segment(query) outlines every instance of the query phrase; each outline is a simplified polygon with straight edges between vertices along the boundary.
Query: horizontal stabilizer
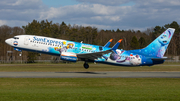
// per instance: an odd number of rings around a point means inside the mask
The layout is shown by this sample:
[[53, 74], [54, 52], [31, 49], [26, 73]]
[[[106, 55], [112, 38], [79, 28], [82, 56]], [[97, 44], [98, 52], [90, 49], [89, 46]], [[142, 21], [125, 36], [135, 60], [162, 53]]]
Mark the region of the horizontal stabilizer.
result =
[[163, 57], [161, 58], [150, 58], [153, 60], [167, 60], [172, 58]]
[[120, 44], [123, 39], [120, 39], [112, 48], [111, 50], [116, 50], [119, 46]]
[[104, 47], [109, 47], [113, 39], [110, 39], [106, 44]]

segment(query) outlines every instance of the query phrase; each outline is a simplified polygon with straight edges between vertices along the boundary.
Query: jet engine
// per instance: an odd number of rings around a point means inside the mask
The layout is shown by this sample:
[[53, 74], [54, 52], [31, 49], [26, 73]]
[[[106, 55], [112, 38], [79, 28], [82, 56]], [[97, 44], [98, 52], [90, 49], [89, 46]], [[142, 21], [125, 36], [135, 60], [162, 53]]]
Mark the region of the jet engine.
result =
[[63, 60], [72, 62], [76, 62], [77, 60], [77, 55], [75, 53], [63, 52], [62, 52], [60, 56], [60, 59]]

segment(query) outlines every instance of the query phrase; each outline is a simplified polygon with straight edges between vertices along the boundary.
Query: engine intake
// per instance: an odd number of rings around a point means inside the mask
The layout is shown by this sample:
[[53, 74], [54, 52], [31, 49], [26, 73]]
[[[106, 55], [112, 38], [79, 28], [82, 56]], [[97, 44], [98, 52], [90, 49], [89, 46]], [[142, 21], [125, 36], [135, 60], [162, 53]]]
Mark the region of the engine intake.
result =
[[72, 62], [76, 62], [77, 60], [77, 55], [73, 53], [64, 52], [60, 54], [62, 55], [60, 56], [61, 60], [69, 61]]

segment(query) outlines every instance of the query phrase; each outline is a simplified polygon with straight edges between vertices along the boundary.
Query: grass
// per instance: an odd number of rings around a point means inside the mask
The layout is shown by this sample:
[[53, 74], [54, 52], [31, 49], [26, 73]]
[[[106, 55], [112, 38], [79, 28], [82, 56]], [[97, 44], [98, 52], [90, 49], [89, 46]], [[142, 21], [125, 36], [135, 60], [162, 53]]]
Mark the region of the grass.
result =
[[88, 72], [95, 71], [180, 71], [180, 64], [178, 63], [167, 63], [160, 65], [150, 66], [145, 66], [139, 67], [141, 66], [136, 67], [132, 67], [116, 66], [101, 64], [92, 64], [94, 63], [89, 64], [90, 66], [90, 68], [88, 69], [84, 69], [83, 67], [83, 63], [73, 63], [69, 64], [0, 64], [0, 72], [29, 72], [27, 71], [36, 72], [65, 72], [84, 71]]
[[[180, 78], [0, 78], [0, 101], [180, 101]], [[20, 72], [24, 71], [29, 72], [31, 71], [36, 72], [58, 72], [79, 71], [77, 72], [84, 71], [88, 72], [93, 71], [180, 71], [180, 63], [165, 63], [165, 64], [148, 67], [149, 66], [139, 67], [122, 67], [100, 64], [90, 64], [90, 68], [87, 70], [83, 68], [82, 63], [70, 64], [0, 64], [0, 72]]]
[[180, 99], [180, 79], [176, 78], [0, 78], [0, 101], [179, 101]]

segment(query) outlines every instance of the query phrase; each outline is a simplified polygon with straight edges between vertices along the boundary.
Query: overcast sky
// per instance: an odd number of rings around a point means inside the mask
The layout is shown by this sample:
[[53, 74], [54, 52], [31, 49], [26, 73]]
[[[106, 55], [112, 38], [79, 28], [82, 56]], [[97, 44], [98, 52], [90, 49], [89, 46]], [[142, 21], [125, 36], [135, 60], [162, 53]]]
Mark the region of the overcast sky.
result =
[[153, 27], [158, 26], [156, 25], [162, 26], [165, 24], [172, 23], [174, 20], [180, 24], [180, 0], [0, 0], [0, 25], [7, 25], [12, 27], [17, 26], [22, 27], [33, 21], [33, 19], [40, 21], [45, 20], [53, 21], [53, 23], [61, 23], [63, 20], [67, 24], [75, 25], [74, 24], [86, 26], [91, 26], [96, 27], [99, 29], [118, 29], [116, 28], [127, 30], [127, 29], [142, 30]]

